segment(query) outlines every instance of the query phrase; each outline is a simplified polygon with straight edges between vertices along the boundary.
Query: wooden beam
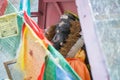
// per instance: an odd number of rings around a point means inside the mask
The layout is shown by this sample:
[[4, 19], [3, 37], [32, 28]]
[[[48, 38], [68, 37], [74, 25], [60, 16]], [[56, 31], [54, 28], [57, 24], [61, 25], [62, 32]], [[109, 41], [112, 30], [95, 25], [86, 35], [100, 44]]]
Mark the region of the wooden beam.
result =
[[64, 14], [63, 13], [63, 11], [59, 5], [58, 2], [53, 2], [53, 3], [57, 10], [60, 15]]
[[39, 13], [37, 12], [31, 12], [31, 17], [38, 17]]
[[109, 77], [106, 67], [105, 62], [103, 57], [102, 52], [100, 48], [100, 47], [97, 36], [96, 35], [94, 24], [92, 15], [90, 5], [89, 0], [76, 0], [77, 10], [78, 8], [78, 14], [79, 16], [82, 29], [85, 42], [86, 47], [89, 60], [91, 68], [91, 69], [93, 80], [109, 80], [108, 77], [109, 79], [108, 75]]

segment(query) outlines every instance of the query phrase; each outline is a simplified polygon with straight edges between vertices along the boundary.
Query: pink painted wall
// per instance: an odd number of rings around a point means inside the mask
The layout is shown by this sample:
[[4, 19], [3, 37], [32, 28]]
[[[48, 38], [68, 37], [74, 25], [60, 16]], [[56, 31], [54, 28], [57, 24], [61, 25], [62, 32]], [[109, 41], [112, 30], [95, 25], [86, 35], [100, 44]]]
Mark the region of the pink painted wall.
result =
[[[46, 27], [46, 28], [51, 26], [52, 25], [53, 25], [57, 23], [58, 23], [59, 19], [61, 14], [63, 14], [63, 12], [67, 10], [68, 11], [70, 11], [76, 14], [77, 14], [77, 8], [75, 4], [75, 0], [43, 0], [43, 6], [40, 8], [43, 12], [43, 20], [42, 18], [39, 20], [43, 22], [40, 22], [40, 24], [42, 27]], [[42, 7], [43, 9], [44, 10], [41, 9]], [[56, 6], [57, 4], [57, 8]], [[45, 4], [47, 5], [44, 5]]]
[[[54, 24], [58, 23], [60, 15], [57, 9], [53, 3], [48, 3], [47, 10], [46, 23], [46, 27], [48, 27]], [[72, 2], [60, 2], [60, 6], [63, 10], [64, 11], [68, 10], [73, 12], [77, 14], [77, 11], [76, 6], [74, 1], [70, 1]]]

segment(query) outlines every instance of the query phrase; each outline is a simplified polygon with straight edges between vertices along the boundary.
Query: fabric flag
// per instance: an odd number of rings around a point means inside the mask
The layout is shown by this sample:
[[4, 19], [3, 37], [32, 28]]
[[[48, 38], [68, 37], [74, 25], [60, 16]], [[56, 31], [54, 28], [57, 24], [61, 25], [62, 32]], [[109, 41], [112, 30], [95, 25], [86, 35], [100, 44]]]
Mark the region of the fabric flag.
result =
[[72, 76], [64, 70], [61, 66], [61, 65], [58, 64], [57, 58], [55, 59], [51, 54], [47, 56], [46, 55], [45, 67], [44, 76], [43, 80], [74, 80], [73, 76]]
[[18, 62], [17, 60], [18, 65], [23, 72], [25, 73], [25, 77], [23, 78], [27, 79], [30, 78], [34, 80], [37, 80], [39, 74], [42, 69], [42, 65], [44, 64], [45, 57], [47, 53], [47, 43], [49, 43], [43, 35], [42, 31], [34, 21], [28, 16], [26, 12], [24, 14], [24, 18], [25, 24], [23, 25], [22, 34], [22, 41], [21, 46], [19, 52], [20, 50], [18, 57]]
[[6, 15], [6, 16], [0, 18], [0, 25], [1, 25], [0, 29], [1, 27], [0, 32], [0, 48], [2, 49], [1, 52], [2, 53], [6, 54], [6, 56], [9, 55], [7, 56], [11, 58], [11, 59], [15, 58], [17, 54], [16, 53], [19, 46], [21, 35], [21, 30], [23, 22], [23, 21], [22, 17], [21, 17], [15, 13], [15, 14]]
[[19, 54], [17, 64], [18, 62], [18, 66], [20, 66], [20, 67], [25, 74], [25, 77], [23, 78], [31, 78], [33, 80], [37, 80], [39, 73], [41, 70], [43, 63], [44, 65], [45, 60], [46, 59], [44, 59], [47, 53], [47, 50], [44, 45], [42, 41], [35, 33], [30, 26], [26, 23], [25, 23], [23, 27], [22, 42], [21, 46], [19, 52], [20, 50]]
[[[30, 79], [28, 78], [35, 80], [39, 79], [41, 80], [45, 79], [43, 80], [50, 80], [49, 76], [48, 75], [52, 74], [51, 73], [46, 72], [49, 70], [53, 71], [57, 71], [53, 73], [53, 74], [57, 74], [55, 76], [51, 76], [51, 80], [55, 77], [55, 79], [53, 80], [60, 80], [60, 79], [64, 80], [68, 79], [69, 80], [80, 80], [79, 76], [76, 74], [65, 60], [60, 53], [57, 52], [51, 45], [52, 44], [49, 44], [49, 41], [47, 41], [42, 32], [42, 31], [37, 25], [26, 13], [25, 11], [24, 16], [25, 22], [22, 33], [24, 33], [21, 35], [23, 35], [22, 39], [22, 43], [18, 59], [18, 63], [22, 69], [25, 74], [25, 79]], [[38, 78], [41, 71], [42, 73], [44, 72], [44, 76], [41, 76], [42, 74], [40, 76], [44, 78]], [[56, 59], [57, 57], [59, 61], [60, 60], [61, 61], [57, 64], [55, 61], [54, 63], [54, 59]], [[48, 59], [46, 59], [46, 62], [45, 60], [45, 56], [48, 55]], [[66, 78], [62, 78], [59, 76], [61, 75], [61, 76], [64, 75], [65, 77]], [[60, 72], [62, 73], [59, 75], [58, 73]], [[47, 50], [47, 47], [49, 48], [49, 50]], [[44, 62], [45, 62], [45, 66], [44, 67]], [[47, 45], [49, 46], [45, 46]], [[45, 71], [43, 71], [44, 69]], [[57, 68], [54, 68], [55, 67]]]
[[[21, 29], [23, 24], [23, 20], [21, 16], [19, 16], [16, 12], [15, 14], [16, 10], [10, 2], [8, 0], [8, 4], [4, 13], [6, 14], [5, 16], [1, 16], [0, 19], [0, 27], [1, 25], [0, 29], [1, 27], [0, 32], [0, 47], [2, 48], [1, 53], [6, 53], [11, 54], [11, 58], [14, 58], [16, 56], [16, 52], [19, 46], [21, 33]], [[13, 32], [15, 32], [16, 35], [15, 36]]]
[[[53, 57], [56, 58], [58, 58], [59, 63], [58, 63], [66, 72], [67, 73], [72, 77], [72, 80], [81, 80], [81, 79], [78, 75], [71, 67], [61, 54], [51, 45], [50, 46], [49, 44], [48, 49]], [[60, 74], [55, 74], [58, 75]], [[46, 71], [46, 73], [47, 73], [47, 72]]]
[[[0, 79], [4, 79], [7, 78], [7, 74], [4, 66], [3, 63], [10, 60], [14, 59], [16, 56], [17, 50], [19, 47], [21, 36], [21, 30], [23, 23], [23, 18], [16, 13], [17, 11], [11, 3], [7, 0], [7, 3], [6, 0], [1, 0], [0, 3], [0, 9], [3, 9], [1, 10], [0, 10], [0, 14], [2, 11], [2, 15], [0, 17], [0, 26], [1, 24], [0, 29], [1, 27], [0, 32], [0, 72], [2, 72], [2, 74], [0, 74]], [[4, 5], [3, 3], [4, 1]]]
[[6, 9], [6, 8], [8, 5], [8, 4], [7, 0], [0, 0], [0, 16], [4, 15], [4, 13]]
[[[9, 0], [6, 1], [8, 1], [8, 5], [7, 5], [5, 10], [4, 15], [7, 14], [14, 13], [15, 12], [19, 12], [17, 10], [12, 4]], [[5, 6], [4, 4], [3, 8]]]
[[43, 80], [45, 67], [45, 62], [42, 66], [40, 73], [37, 80]]
[[24, 18], [25, 22], [29, 25], [38, 37], [42, 40], [46, 47], [49, 45], [47, 44], [51, 44], [44, 35], [43, 32], [42, 28], [41, 30], [40, 27], [26, 14], [28, 13], [24, 12]]

